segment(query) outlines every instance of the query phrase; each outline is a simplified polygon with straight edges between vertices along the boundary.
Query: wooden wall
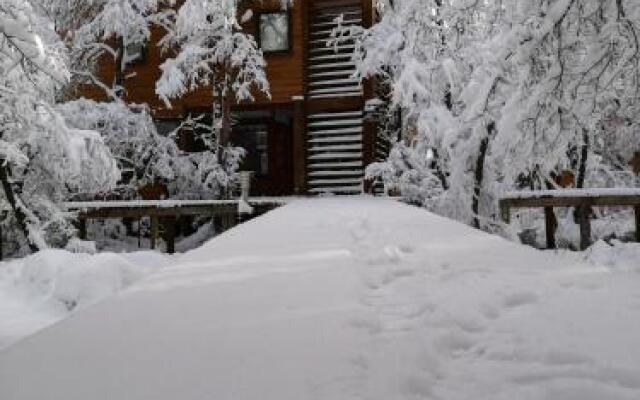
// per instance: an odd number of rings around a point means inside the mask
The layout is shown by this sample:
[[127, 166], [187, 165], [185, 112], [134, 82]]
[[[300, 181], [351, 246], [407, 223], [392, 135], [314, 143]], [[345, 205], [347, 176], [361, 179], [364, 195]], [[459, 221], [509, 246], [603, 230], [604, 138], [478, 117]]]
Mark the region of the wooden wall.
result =
[[[189, 110], [208, 108], [212, 102], [210, 92], [206, 87], [188, 94], [183, 98], [172, 101], [172, 109], [167, 108], [161, 100], [155, 95], [155, 83], [160, 77], [160, 66], [166, 57], [161, 51], [157, 44], [165, 33], [159, 27], [152, 30], [152, 36], [146, 52], [144, 61], [129, 66], [127, 74], [136, 73], [135, 77], [126, 80], [125, 86], [127, 102], [148, 103], [157, 118], [178, 118], [184, 116]], [[298, 96], [303, 94], [304, 69], [303, 10], [303, 0], [296, 0], [290, 10], [291, 34], [291, 48], [288, 53], [264, 54], [267, 65], [266, 69], [271, 88], [271, 99], [258, 93], [252, 107], [269, 104], [273, 107], [285, 103], [290, 103], [292, 96]], [[265, 11], [279, 10], [280, 0], [269, 0], [261, 2], [259, 6], [253, 7], [254, 15], [251, 21], [245, 24], [245, 29], [256, 36], [259, 12]], [[112, 82], [114, 73], [114, 63], [110, 57], [103, 57], [98, 74], [105, 82]], [[94, 87], [86, 86], [80, 88], [79, 95], [99, 100], [105, 99], [101, 91]]]

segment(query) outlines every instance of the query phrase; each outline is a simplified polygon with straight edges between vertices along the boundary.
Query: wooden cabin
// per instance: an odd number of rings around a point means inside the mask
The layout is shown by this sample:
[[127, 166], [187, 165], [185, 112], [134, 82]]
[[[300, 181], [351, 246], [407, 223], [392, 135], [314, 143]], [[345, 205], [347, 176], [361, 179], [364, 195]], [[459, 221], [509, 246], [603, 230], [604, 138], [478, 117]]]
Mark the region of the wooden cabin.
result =
[[[339, 194], [359, 193], [362, 189], [363, 169], [375, 159], [376, 128], [374, 122], [367, 122], [364, 113], [365, 102], [374, 96], [369, 83], [362, 85], [351, 77], [355, 67], [351, 59], [352, 44], [341, 45], [338, 50], [326, 47], [326, 42], [336, 24], [334, 18], [344, 15], [343, 26], [354, 25], [370, 26], [374, 20], [373, 0], [296, 0], [290, 10], [282, 11], [279, 0], [252, 7], [253, 18], [245, 24], [246, 31], [253, 34], [264, 53], [271, 90], [271, 100], [259, 95], [255, 102], [233, 105], [234, 123], [231, 143], [244, 147], [248, 153], [242, 169], [254, 171], [253, 195], [268, 195], [318, 194], [328, 192]], [[173, 102], [170, 110], [155, 95], [155, 83], [160, 76], [159, 65], [164, 61], [161, 51], [155, 44], [164, 34], [159, 28], [153, 32], [150, 44], [144, 47], [138, 61], [129, 67], [137, 77], [126, 82], [126, 98], [128, 102], [149, 104], [160, 132], [171, 132], [186, 116], [210, 113], [212, 101], [209, 90], [205, 88]], [[198, 146], [190, 132], [182, 132], [179, 139], [180, 147], [188, 151], [198, 151]], [[280, 32], [265, 34], [267, 25], [278, 26]]]

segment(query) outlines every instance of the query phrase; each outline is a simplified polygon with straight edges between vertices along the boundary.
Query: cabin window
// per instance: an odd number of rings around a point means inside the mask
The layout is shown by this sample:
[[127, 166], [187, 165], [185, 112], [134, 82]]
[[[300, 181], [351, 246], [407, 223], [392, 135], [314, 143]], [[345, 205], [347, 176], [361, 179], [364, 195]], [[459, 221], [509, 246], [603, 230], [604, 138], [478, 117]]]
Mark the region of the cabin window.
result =
[[243, 162], [242, 169], [254, 172], [258, 176], [265, 176], [269, 174], [268, 137], [268, 125], [257, 124], [255, 125], [245, 125], [234, 128], [234, 144], [244, 148], [246, 152]]
[[259, 25], [259, 30], [260, 46], [264, 53], [277, 52], [284, 52], [288, 51], [290, 47], [289, 24], [289, 12], [272, 12], [260, 14]]
[[125, 60], [129, 63], [143, 62], [145, 60], [146, 44], [142, 41], [138, 42], [135, 42], [127, 44], [126, 48], [127, 60]]

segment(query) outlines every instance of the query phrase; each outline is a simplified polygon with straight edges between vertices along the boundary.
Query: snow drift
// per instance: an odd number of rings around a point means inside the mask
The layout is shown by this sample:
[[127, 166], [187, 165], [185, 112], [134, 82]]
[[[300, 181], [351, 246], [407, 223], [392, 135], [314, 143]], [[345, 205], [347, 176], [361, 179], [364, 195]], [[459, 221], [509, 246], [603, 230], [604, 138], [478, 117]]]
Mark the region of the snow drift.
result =
[[169, 262], [167, 257], [157, 253], [147, 252], [123, 254], [105, 253], [95, 255], [50, 249], [42, 251], [28, 257], [7, 262], [0, 264], [0, 332], [0, 350], [19, 338], [65, 317], [71, 312], [85, 308], [133, 284], [151, 272], [165, 265]]
[[0, 352], [0, 398], [14, 400], [209, 399], [224, 400], [317, 399], [346, 400], [363, 399], [530, 400], [534, 399], [633, 400], [640, 398], [640, 272], [631, 263], [637, 260], [637, 246], [599, 243], [590, 253], [539, 252], [391, 200], [360, 198], [328, 198], [296, 201], [224, 233], [198, 249], [179, 257], [173, 266], [162, 269], [107, 300]]

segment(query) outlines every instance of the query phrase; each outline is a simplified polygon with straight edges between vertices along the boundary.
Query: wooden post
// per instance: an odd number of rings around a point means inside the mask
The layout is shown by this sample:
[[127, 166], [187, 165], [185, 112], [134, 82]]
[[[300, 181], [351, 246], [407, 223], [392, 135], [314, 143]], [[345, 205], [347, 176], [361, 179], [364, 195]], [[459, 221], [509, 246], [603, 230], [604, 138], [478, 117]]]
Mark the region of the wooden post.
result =
[[557, 227], [557, 220], [553, 211], [553, 207], [544, 207], [545, 219], [546, 241], [547, 249], [555, 249], [556, 247], [555, 235]]
[[78, 223], [78, 230], [79, 237], [82, 241], [87, 239], [87, 222], [85, 218], [79, 218]]
[[636, 205], [635, 208], [635, 231], [636, 241], [640, 243], [640, 205]]
[[590, 246], [591, 242], [591, 228], [590, 221], [591, 207], [585, 204], [578, 207], [578, 213], [580, 229], [580, 250], [586, 250]]
[[175, 253], [175, 249], [176, 217], [168, 217], [163, 220], [164, 235], [166, 242], [166, 251], [169, 255]]
[[155, 249], [156, 247], [156, 240], [158, 236], [158, 217], [154, 216], [151, 216], [150, 219], [151, 224], [150, 241], [150, 245], [151, 249]]
[[510, 207], [505, 200], [501, 200], [499, 203], [500, 212], [502, 220], [506, 223], [504, 224], [510, 224], [511, 220], [511, 218]]
[[307, 152], [306, 114], [303, 96], [295, 96], [292, 98], [293, 106], [293, 135], [292, 146], [293, 168], [293, 182], [295, 194], [302, 194], [306, 193], [306, 160]]

